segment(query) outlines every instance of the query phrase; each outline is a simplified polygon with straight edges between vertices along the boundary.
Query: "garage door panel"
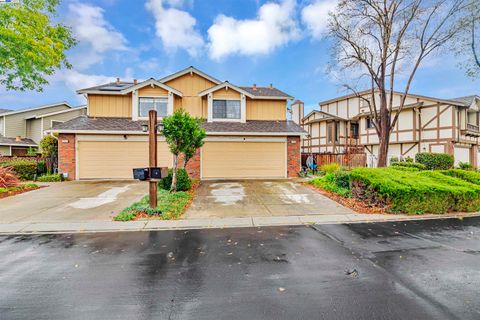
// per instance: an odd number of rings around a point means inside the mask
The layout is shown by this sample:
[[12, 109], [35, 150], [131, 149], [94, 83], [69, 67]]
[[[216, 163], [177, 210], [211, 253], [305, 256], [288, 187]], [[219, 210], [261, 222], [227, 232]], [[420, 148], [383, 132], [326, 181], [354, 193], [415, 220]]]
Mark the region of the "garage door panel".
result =
[[285, 142], [207, 142], [202, 148], [202, 178], [284, 178], [286, 174], [286, 147]]
[[[78, 157], [79, 175], [79, 179], [132, 179], [132, 168], [139, 167], [148, 167], [148, 143], [143, 141], [79, 141], [77, 153]], [[165, 166], [172, 167], [172, 156], [165, 142], [159, 142], [158, 147], [158, 166]]]

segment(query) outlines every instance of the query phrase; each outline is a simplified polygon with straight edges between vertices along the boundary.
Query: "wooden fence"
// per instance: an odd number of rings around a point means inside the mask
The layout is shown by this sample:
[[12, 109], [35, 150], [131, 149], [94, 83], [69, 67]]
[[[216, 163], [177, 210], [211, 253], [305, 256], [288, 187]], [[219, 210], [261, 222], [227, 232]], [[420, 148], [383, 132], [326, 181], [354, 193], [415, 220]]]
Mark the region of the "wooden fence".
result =
[[[340, 164], [341, 166], [348, 167], [365, 167], [367, 163], [367, 157], [365, 153], [314, 153], [313, 156], [315, 156], [317, 165], [319, 167], [325, 164], [336, 163]], [[306, 161], [310, 153], [303, 153], [302, 156], [302, 167], [306, 167]]]

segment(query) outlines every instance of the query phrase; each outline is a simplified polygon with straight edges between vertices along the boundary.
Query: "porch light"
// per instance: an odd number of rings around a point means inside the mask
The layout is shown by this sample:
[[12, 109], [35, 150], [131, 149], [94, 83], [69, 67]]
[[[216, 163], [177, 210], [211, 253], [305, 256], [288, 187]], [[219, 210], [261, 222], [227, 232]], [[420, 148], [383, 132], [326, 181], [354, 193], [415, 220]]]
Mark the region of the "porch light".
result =
[[161, 122], [159, 123], [158, 123], [157, 127], [157, 131], [160, 132], [162, 132], [164, 128], [164, 126], [162, 122]]
[[142, 132], [146, 132], [145, 133], [149, 131], [149, 129], [148, 124], [143, 124], [141, 125], [142, 131]]

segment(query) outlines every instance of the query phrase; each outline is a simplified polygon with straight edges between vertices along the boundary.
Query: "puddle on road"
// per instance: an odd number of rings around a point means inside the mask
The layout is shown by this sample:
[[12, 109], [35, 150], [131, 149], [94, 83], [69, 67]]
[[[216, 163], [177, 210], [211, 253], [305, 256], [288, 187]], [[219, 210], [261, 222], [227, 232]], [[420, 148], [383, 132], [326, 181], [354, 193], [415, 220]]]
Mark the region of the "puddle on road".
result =
[[243, 186], [239, 183], [215, 183], [210, 186], [212, 189], [210, 192], [211, 196], [213, 196], [216, 203], [220, 203], [223, 205], [232, 205], [238, 202], [243, 200], [245, 197], [245, 191]]
[[67, 205], [68, 206], [77, 209], [90, 209], [98, 207], [116, 201], [119, 194], [125, 192], [130, 189], [130, 185], [122, 187], [115, 187], [108, 190], [100, 194], [96, 197], [88, 198], [81, 198], [77, 201]]

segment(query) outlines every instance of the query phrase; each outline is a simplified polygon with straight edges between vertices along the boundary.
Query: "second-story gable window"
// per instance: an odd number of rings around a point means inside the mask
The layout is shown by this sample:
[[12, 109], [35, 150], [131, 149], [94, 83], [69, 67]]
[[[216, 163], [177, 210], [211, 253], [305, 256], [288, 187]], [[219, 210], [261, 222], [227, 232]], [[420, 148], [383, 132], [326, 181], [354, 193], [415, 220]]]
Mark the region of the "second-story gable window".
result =
[[222, 100], [214, 99], [212, 107], [213, 107], [212, 112], [213, 119], [241, 119], [241, 105], [240, 100]]
[[151, 110], [156, 110], [157, 112], [158, 117], [164, 117], [168, 115], [168, 99], [163, 97], [140, 97], [138, 107], [139, 105], [139, 117], [148, 117], [148, 112]]
[[366, 128], [369, 129], [374, 128], [373, 120], [369, 117], [367, 117], [366, 120]]

